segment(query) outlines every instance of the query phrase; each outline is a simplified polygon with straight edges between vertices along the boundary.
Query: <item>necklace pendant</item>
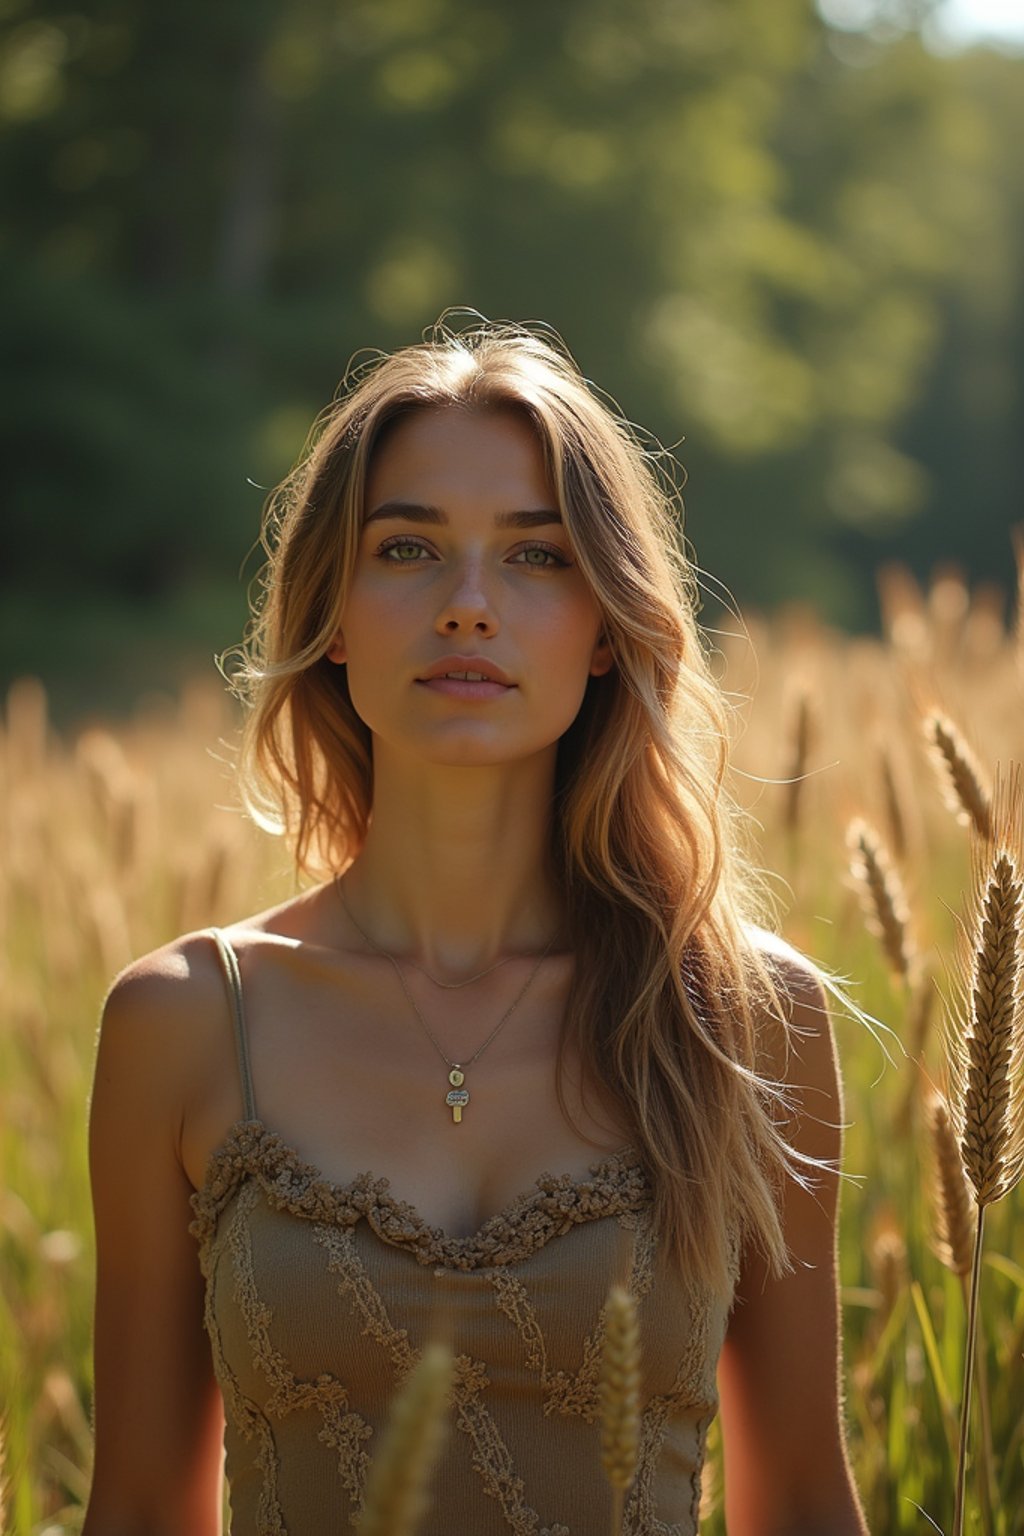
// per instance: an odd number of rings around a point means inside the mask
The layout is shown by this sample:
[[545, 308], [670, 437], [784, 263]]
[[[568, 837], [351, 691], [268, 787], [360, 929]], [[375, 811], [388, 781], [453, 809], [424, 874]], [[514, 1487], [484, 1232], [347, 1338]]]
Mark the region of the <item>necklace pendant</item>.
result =
[[449, 1082], [453, 1085], [451, 1090], [447, 1093], [445, 1101], [447, 1106], [451, 1108], [454, 1124], [461, 1124], [463, 1108], [468, 1104], [470, 1096], [468, 1090], [462, 1086], [465, 1080], [464, 1074], [458, 1065], [454, 1065], [449, 1073]]

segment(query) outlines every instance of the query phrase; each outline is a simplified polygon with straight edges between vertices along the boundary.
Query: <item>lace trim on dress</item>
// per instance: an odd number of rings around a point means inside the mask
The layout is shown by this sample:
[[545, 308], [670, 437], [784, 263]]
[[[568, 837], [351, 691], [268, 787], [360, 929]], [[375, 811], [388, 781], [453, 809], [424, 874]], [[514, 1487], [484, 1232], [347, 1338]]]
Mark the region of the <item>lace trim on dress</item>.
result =
[[[487, 1494], [495, 1499], [513, 1536], [571, 1536], [568, 1528], [561, 1525], [541, 1527], [539, 1514], [526, 1501], [524, 1480], [516, 1473], [512, 1453], [480, 1397], [490, 1384], [484, 1364], [465, 1354], [456, 1355], [452, 1395], [458, 1428], [468, 1436], [473, 1448], [472, 1462]], [[339, 1292], [349, 1297], [362, 1318], [363, 1332], [377, 1343], [393, 1363], [396, 1386], [420, 1356], [409, 1343], [407, 1330], [393, 1324], [383, 1298], [372, 1282], [358, 1254], [351, 1229], [321, 1226], [315, 1229], [316, 1240], [329, 1253], [328, 1269], [341, 1277]]]
[[[544, 1393], [544, 1414], [578, 1415], [588, 1422], [596, 1422], [600, 1411], [599, 1385], [603, 1344], [608, 1310], [602, 1305], [594, 1328], [584, 1341], [582, 1348], [583, 1360], [579, 1370], [572, 1375], [562, 1370], [549, 1373], [544, 1336], [526, 1285], [504, 1266], [495, 1268], [489, 1277], [500, 1310], [513, 1323], [523, 1342], [527, 1367], [538, 1374]], [[638, 1218], [630, 1271], [624, 1282], [638, 1304], [646, 1297], [653, 1285], [655, 1240], [651, 1211], [647, 1210]]]
[[362, 1218], [386, 1242], [409, 1251], [421, 1265], [440, 1265], [461, 1270], [519, 1262], [580, 1222], [639, 1211], [650, 1199], [650, 1186], [638, 1153], [629, 1146], [591, 1166], [592, 1178], [582, 1180], [569, 1175], [541, 1174], [533, 1189], [522, 1194], [504, 1210], [489, 1218], [475, 1235], [455, 1238], [428, 1224], [411, 1205], [392, 1196], [388, 1179], [363, 1172], [345, 1186], [332, 1183], [258, 1119], [238, 1122], [211, 1156], [203, 1186], [190, 1197], [195, 1217], [188, 1230], [198, 1241], [205, 1274], [206, 1254], [220, 1214], [246, 1175], [257, 1181], [271, 1206], [314, 1221], [352, 1227]]
[[[277, 1456], [272, 1429], [262, 1412], [244, 1395], [226, 1359], [215, 1313], [213, 1284], [207, 1284], [204, 1305], [204, 1321], [211, 1343], [211, 1350], [216, 1374], [224, 1396], [228, 1415], [247, 1440], [257, 1439], [257, 1449], [253, 1464], [263, 1476], [257, 1512], [257, 1536], [286, 1536], [283, 1514], [277, 1496]], [[244, 1203], [235, 1219], [244, 1220]]]
[[255, 1277], [248, 1219], [259, 1192], [252, 1184], [242, 1194], [225, 1235], [234, 1298], [240, 1309], [252, 1353], [252, 1362], [273, 1389], [262, 1411], [252, 1408], [243, 1397], [224, 1359], [217, 1331], [212, 1300], [213, 1286], [209, 1287], [207, 1325], [214, 1347], [214, 1356], [229, 1385], [232, 1415], [247, 1438], [257, 1435], [260, 1445], [255, 1464], [263, 1474], [255, 1536], [286, 1536], [277, 1494], [277, 1454], [270, 1417], [279, 1418], [298, 1410], [317, 1410], [323, 1422], [317, 1437], [336, 1453], [339, 1477], [357, 1512], [361, 1507], [370, 1458], [365, 1445], [372, 1435], [372, 1427], [351, 1408], [345, 1386], [328, 1372], [310, 1381], [297, 1378], [270, 1338], [273, 1312], [260, 1297]]
[[637, 1473], [624, 1513], [624, 1533], [644, 1532], [656, 1536], [684, 1536], [684, 1528], [677, 1524], [667, 1524], [656, 1518], [653, 1483], [669, 1421], [679, 1409], [695, 1401], [699, 1393], [707, 1397], [709, 1410], [698, 1422], [695, 1441], [698, 1453], [691, 1477], [691, 1507], [692, 1529], [697, 1530], [707, 1429], [717, 1409], [714, 1362], [709, 1359], [711, 1297], [691, 1292], [687, 1347], [680, 1362], [671, 1390], [651, 1399], [642, 1414]]

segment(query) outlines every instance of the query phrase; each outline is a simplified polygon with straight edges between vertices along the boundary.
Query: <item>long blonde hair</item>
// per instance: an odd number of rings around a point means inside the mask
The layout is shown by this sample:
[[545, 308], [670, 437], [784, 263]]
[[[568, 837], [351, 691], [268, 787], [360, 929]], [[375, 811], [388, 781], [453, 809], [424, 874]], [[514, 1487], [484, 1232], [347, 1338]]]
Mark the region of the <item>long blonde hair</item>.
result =
[[698, 583], [679, 536], [673, 487], [626, 422], [591, 390], [570, 357], [545, 336], [519, 326], [483, 324], [457, 334], [439, 322], [425, 342], [364, 363], [316, 424], [298, 465], [267, 502], [262, 538], [267, 558], [232, 682], [247, 708], [239, 765], [242, 794], [256, 820], [289, 838], [299, 870], [318, 877], [342, 869], [361, 847], [373, 801], [371, 734], [352, 707], [345, 670], [325, 658], [342, 613], [358, 545], [368, 464], [388, 424], [415, 409], [438, 407], [514, 410], [527, 416], [537, 434], [575, 558], [600, 604], [615, 663], [605, 676], [590, 679], [578, 716], [558, 744], [552, 851], [577, 964], [562, 1028], [556, 1090], [564, 1112], [564, 1054], [569, 1043], [625, 1115], [654, 1186], [655, 1219], [683, 1273], [724, 1292], [735, 1275], [737, 1252], [751, 1242], [778, 1272], [788, 1266], [777, 1203], [785, 1176], [803, 1176], [781, 1130], [785, 1094], [762, 1074], [762, 1030], [787, 1025], [772, 969], [751, 933], [766, 918], [765, 886], [741, 846], [741, 816], [723, 785], [728, 755], [728, 710], [696, 621]]

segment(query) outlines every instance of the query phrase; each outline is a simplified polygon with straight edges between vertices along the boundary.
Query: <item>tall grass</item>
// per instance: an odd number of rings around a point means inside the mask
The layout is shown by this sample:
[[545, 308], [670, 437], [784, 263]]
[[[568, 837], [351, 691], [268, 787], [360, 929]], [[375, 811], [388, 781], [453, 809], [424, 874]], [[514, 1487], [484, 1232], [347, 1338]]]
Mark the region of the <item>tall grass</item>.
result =
[[[929, 1104], [942, 1085], [942, 1051], [929, 1025], [937, 996], [947, 995], [959, 911], [972, 879], [970, 841], [997, 765], [1024, 758], [1024, 673], [1018, 622], [985, 599], [957, 596], [948, 572], [924, 591], [905, 572], [882, 576], [883, 639], [843, 638], [803, 611], [719, 636], [726, 687], [741, 694], [758, 684], [755, 703], [738, 711], [733, 791], [749, 809], [788, 938], [847, 979], [857, 1004], [896, 1032], [889, 1056], [854, 1019], [836, 1018], [847, 1117], [840, 1251], [850, 1454], [874, 1536], [927, 1530], [921, 1510], [951, 1532], [967, 1336], [961, 1196]], [[285, 854], [234, 811], [229, 761], [238, 723], [218, 684], [196, 684], [175, 701], [148, 701], [128, 723], [58, 736], [48, 724], [43, 689], [26, 680], [8, 698], [0, 735], [0, 1382], [7, 1529], [28, 1536], [80, 1530], [89, 1480], [93, 1239], [88, 1200], [86, 1118], [96, 1027], [105, 987], [126, 961], [181, 932], [267, 906], [296, 890]], [[970, 1451], [966, 1461], [964, 1530], [1017, 1536], [1024, 1502], [1024, 1250], [1020, 1186], [986, 1208]], [[849, 872], [846, 830], [858, 818], [888, 850], [867, 885]], [[896, 927], [884, 945], [863, 919], [866, 888], [880, 901], [887, 881], [911, 948], [898, 949]], [[713, 1428], [702, 1531], [722, 1536], [720, 1445]], [[944, 1154], [946, 1217], [936, 1222], [932, 1185]]]

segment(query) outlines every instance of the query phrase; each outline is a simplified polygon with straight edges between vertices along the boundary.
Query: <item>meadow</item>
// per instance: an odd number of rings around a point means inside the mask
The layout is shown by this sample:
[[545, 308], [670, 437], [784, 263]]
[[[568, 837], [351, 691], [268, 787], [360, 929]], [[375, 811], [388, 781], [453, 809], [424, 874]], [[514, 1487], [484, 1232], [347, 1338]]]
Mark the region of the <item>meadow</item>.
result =
[[[928, 1086], [942, 1082], [944, 999], [952, 995], [957, 929], [972, 871], [969, 818], [924, 724], [938, 708], [973, 750], [982, 787], [999, 766], [1024, 759], [1024, 656], [1020, 593], [968, 587], [955, 569], [940, 569], [924, 590], [900, 567], [880, 572], [884, 637], [851, 638], [829, 629], [808, 609], [726, 623], [712, 635], [718, 673], [736, 705], [732, 792], [749, 812], [750, 835], [784, 934], [842, 983], [863, 1019], [837, 1005], [833, 1016], [845, 1088], [846, 1131], [840, 1245], [849, 1448], [873, 1536], [951, 1529], [966, 1315], [964, 1278], [953, 1271], [936, 1222]], [[29, 1536], [80, 1531], [90, 1475], [90, 1345], [93, 1257], [86, 1142], [88, 1098], [99, 1013], [110, 980], [132, 959], [177, 934], [269, 905], [297, 889], [285, 848], [248, 823], [236, 807], [231, 765], [238, 715], [217, 677], [192, 684], [177, 698], [149, 697], [126, 723], [55, 732], [42, 685], [27, 678], [10, 688], [0, 732], [0, 1409], [5, 1454], [2, 1530]], [[1024, 1213], [1021, 1187], [988, 1209], [966, 1531], [1015, 1536], [1024, 1528]], [[722, 1536], [720, 1448], [713, 1428], [705, 1484], [705, 1536]]]

